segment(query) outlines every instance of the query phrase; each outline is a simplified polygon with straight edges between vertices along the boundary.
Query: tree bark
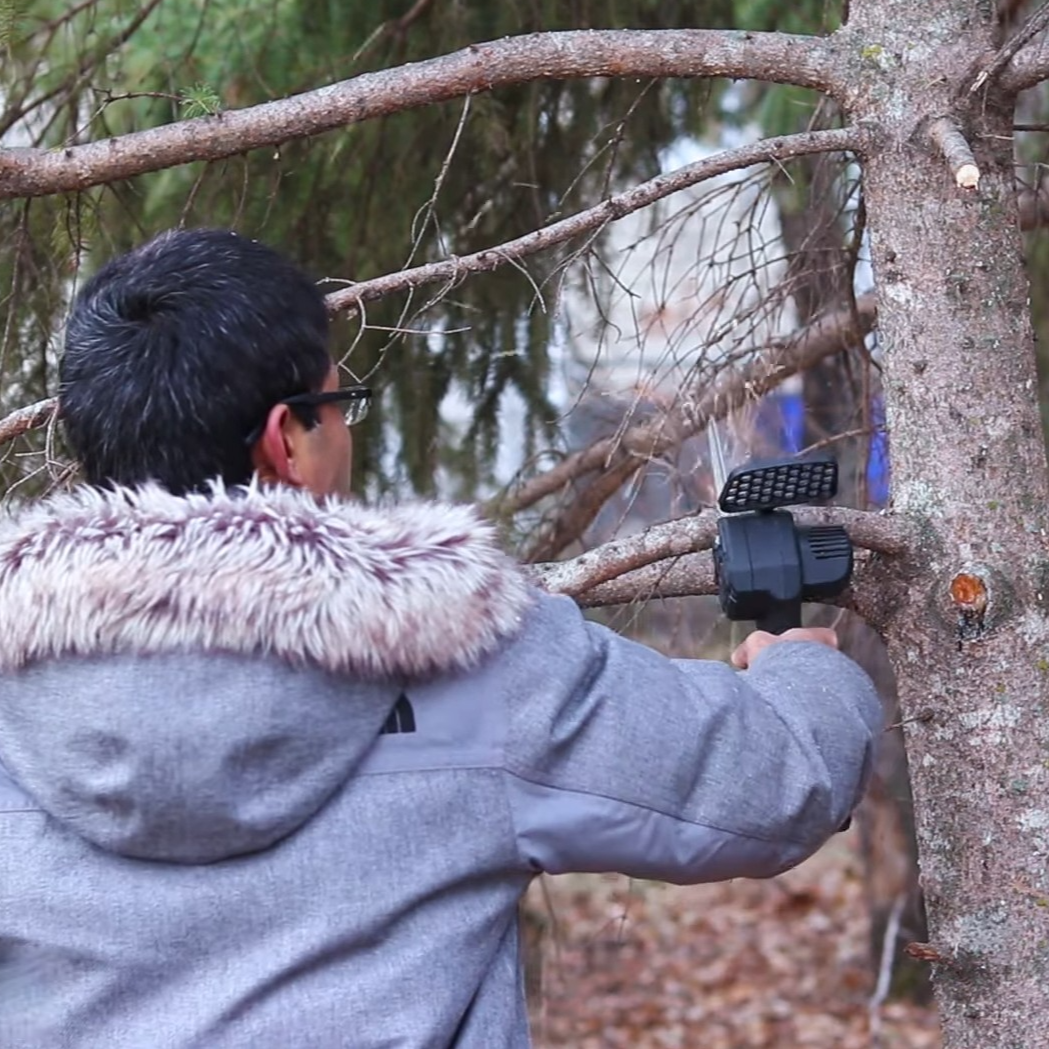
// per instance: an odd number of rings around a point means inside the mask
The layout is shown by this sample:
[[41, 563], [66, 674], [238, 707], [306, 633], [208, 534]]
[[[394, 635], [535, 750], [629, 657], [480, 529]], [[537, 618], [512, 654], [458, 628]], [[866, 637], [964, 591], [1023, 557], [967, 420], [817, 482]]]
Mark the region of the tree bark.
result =
[[[850, 118], [875, 124], [882, 138], [864, 164], [864, 186], [876, 283], [893, 477], [893, 511], [911, 520], [922, 536], [909, 585], [899, 587], [885, 630], [900, 689], [916, 807], [917, 836], [928, 912], [935, 987], [948, 1049], [988, 1049], [1046, 1044], [1034, 1033], [1048, 1015], [1049, 937], [1049, 721], [1046, 711], [1049, 569], [1046, 546], [1049, 481], [1036, 398], [1037, 382], [1013, 176], [1012, 99], [989, 83], [975, 93], [967, 89], [996, 42], [992, 8], [975, 0], [854, 0], [849, 31], [855, 41], [855, 89], [844, 101]], [[951, 117], [972, 148], [980, 175], [978, 188], [963, 188], [929, 137], [928, 127], [943, 115]]]

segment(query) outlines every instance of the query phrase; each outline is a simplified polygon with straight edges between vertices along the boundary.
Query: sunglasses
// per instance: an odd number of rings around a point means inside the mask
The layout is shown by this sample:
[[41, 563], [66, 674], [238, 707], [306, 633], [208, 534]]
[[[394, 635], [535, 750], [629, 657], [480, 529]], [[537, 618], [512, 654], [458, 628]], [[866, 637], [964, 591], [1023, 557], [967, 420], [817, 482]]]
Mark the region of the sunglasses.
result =
[[[290, 396], [277, 402], [288, 406], [307, 422], [312, 420], [312, 409], [321, 405], [336, 403], [345, 405], [343, 412], [347, 426], [352, 426], [364, 420], [368, 413], [372, 398], [372, 390], [367, 386], [355, 385], [332, 391], [299, 394]], [[252, 431], [246, 439], [246, 444], [254, 445], [261, 436], [265, 428], [265, 421]]]

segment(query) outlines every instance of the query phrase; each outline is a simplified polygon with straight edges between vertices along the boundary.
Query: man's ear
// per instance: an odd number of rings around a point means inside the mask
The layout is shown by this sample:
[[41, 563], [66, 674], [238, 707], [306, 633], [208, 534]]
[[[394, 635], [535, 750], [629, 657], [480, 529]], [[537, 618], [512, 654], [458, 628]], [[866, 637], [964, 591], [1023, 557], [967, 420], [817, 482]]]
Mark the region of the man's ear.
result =
[[266, 483], [281, 483], [297, 487], [303, 484], [297, 455], [302, 429], [301, 424], [287, 405], [277, 404], [270, 409], [262, 434], [252, 449], [252, 463], [260, 479]]

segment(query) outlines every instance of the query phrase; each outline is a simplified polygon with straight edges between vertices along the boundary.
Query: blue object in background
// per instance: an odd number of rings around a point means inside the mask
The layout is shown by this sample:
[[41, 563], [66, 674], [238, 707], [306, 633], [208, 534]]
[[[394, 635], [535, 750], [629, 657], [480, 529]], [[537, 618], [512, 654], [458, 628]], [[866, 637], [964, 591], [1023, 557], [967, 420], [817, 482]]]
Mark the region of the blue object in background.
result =
[[[803, 396], [800, 391], [796, 393], [777, 392], [762, 398], [757, 415], [756, 426], [762, 443], [774, 450], [772, 454], [794, 455], [804, 448], [805, 434], [804, 430], [805, 410]], [[879, 396], [873, 399], [871, 406], [871, 424], [874, 432], [870, 438], [867, 463], [867, 484], [869, 504], [880, 509], [888, 504], [890, 471], [883, 399]]]
[[784, 451], [790, 454], [795, 454], [802, 450], [804, 437], [804, 420], [805, 412], [803, 396], [800, 390], [796, 393], [784, 393], [779, 396]]
[[802, 450], [804, 437], [804, 404], [802, 392], [789, 393], [778, 391], [761, 399], [756, 418], [756, 426], [761, 444], [773, 449], [772, 454], [793, 455]]
[[867, 472], [868, 493], [869, 501], [874, 507], [881, 508], [887, 505], [889, 498], [890, 466], [889, 461], [887, 435], [885, 431], [884, 400], [879, 396], [874, 398], [871, 407], [871, 420], [874, 431], [870, 439]]

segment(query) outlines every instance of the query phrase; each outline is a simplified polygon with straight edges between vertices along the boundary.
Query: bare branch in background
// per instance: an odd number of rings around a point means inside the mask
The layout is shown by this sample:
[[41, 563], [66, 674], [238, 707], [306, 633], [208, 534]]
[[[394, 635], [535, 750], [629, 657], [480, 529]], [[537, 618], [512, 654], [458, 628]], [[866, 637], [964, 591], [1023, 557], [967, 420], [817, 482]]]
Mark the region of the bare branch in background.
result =
[[843, 309], [824, 316], [791, 337], [773, 343], [746, 366], [726, 370], [692, 401], [685, 401], [653, 421], [631, 427], [619, 436], [602, 440], [573, 455], [492, 507], [492, 511], [506, 516], [531, 505], [590, 472], [600, 470], [600, 474], [591, 484], [596, 494], [590, 497], [585, 488], [566, 510], [534, 542], [525, 559], [531, 561], [553, 560], [585, 531], [607, 497], [606, 490], [614, 481], [616, 488], [646, 462], [700, 432], [711, 422], [724, 418], [734, 410], [772, 390], [790, 376], [809, 367], [825, 357], [858, 344], [874, 324], [875, 296], [870, 292], [857, 300], [855, 310]]
[[[702, 426], [719, 419], [755, 394], [746, 384], [757, 376], [751, 374], [765, 372], [763, 393], [773, 388], [790, 375], [824, 357], [852, 346], [874, 325], [875, 296], [870, 293], [857, 298], [856, 313], [864, 329], [857, 333], [852, 310], [834, 310], [792, 336], [756, 353], [760, 354], [753, 364], [722, 377], [720, 398], [715, 394], [708, 417], [693, 419]], [[569, 456], [555, 468], [527, 482], [492, 507], [505, 514], [513, 514], [553, 494], [579, 477], [606, 464], [617, 451], [625, 451], [642, 461], [669, 448], [676, 439], [684, 439], [685, 413], [696, 410], [681, 405], [672, 413], [680, 418], [674, 424], [662, 419], [631, 428], [620, 436], [603, 440]], [[668, 430], [677, 430], [673, 438]]]
[[600, 30], [528, 34], [470, 46], [449, 55], [366, 74], [287, 98], [59, 150], [13, 148], [0, 151], [0, 199], [24, 198], [78, 190], [200, 160], [217, 160], [265, 146], [271, 146], [379, 117], [499, 87], [538, 80], [596, 77], [714, 77], [751, 78], [824, 90], [836, 86], [831, 71], [836, 44], [829, 38], [770, 33], [699, 30]]
[[881, 1044], [882, 1008], [891, 988], [893, 966], [896, 956], [896, 946], [902, 917], [907, 901], [907, 894], [901, 893], [895, 898], [883, 936], [876, 986], [868, 1005], [872, 1049], [880, 1049]]
[[1049, 187], [1040, 184], [1036, 189], [1027, 189], [1020, 191], [1018, 199], [1020, 229], [1027, 232], [1049, 225]]
[[148, 0], [127, 25], [103, 45], [95, 48], [88, 54], [84, 56], [74, 71], [65, 81], [31, 100], [27, 100], [34, 78], [28, 78], [26, 93], [4, 112], [0, 120], [0, 136], [6, 134], [14, 125], [44, 104], [72, 90], [77, 84], [86, 80], [97, 66], [129, 40], [159, 5], [162, 0]]
[[574, 215], [510, 241], [461, 258], [453, 257], [357, 283], [330, 294], [327, 299], [330, 310], [353, 310], [361, 303], [425, 284], [443, 282], [454, 285], [470, 273], [490, 271], [500, 266], [557, 246], [652, 204], [674, 193], [716, 176], [757, 164], [785, 160], [802, 155], [827, 152], [862, 152], [865, 140], [863, 133], [855, 127], [803, 133], [764, 140], [754, 144], [722, 152], [649, 180]]
[[[470, 273], [491, 270], [561, 244], [573, 238], [599, 229], [608, 223], [632, 213], [678, 191], [710, 178], [751, 165], [817, 152], [860, 151], [864, 138], [857, 129], [847, 128], [807, 133], [766, 140], [752, 145], [722, 152], [642, 183], [577, 214], [519, 238], [468, 256], [438, 261], [354, 284], [325, 296], [329, 312], [357, 311], [361, 304], [403, 290], [441, 281], [453, 284]], [[33, 409], [54, 411], [54, 400], [49, 400], [16, 412], [0, 422], [0, 444], [46, 422], [48, 418]]]

